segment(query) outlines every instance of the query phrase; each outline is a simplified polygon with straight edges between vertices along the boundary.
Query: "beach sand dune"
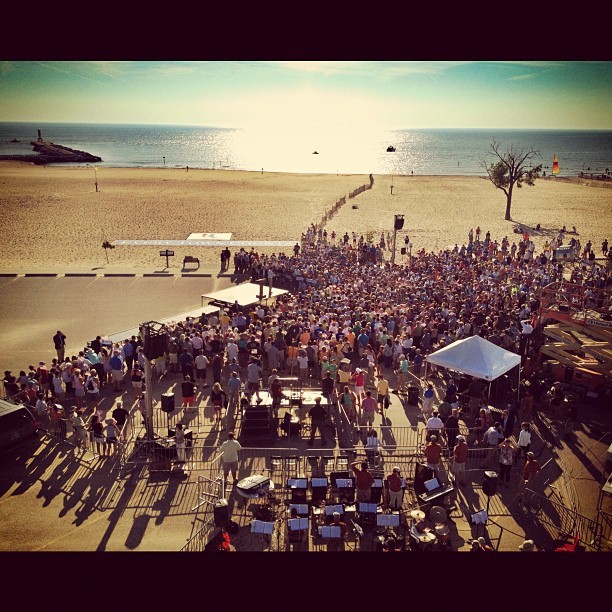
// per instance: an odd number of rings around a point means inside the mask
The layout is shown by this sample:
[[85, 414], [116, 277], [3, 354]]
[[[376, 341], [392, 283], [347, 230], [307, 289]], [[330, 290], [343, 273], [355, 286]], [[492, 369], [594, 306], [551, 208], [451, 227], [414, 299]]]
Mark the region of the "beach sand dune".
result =
[[[102, 242], [123, 239], [185, 239], [193, 232], [231, 232], [234, 240], [298, 240], [310, 223], [319, 221], [338, 199], [370, 181], [367, 175], [322, 175], [214, 170], [100, 168], [97, 172], [99, 193], [95, 191], [95, 174], [92, 167], [43, 167], [4, 161], [0, 165], [0, 231], [2, 238], [0, 268], [16, 272], [23, 270], [100, 269], [107, 265]], [[413, 255], [418, 249], [437, 250], [465, 243], [470, 227], [491, 231], [492, 238], [519, 239], [512, 231], [517, 222], [533, 228], [539, 222], [545, 231], [533, 234], [538, 248], [564, 224], [570, 229], [575, 224], [583, 244], [590, 238], [599, 256], [602, 239], [612, 239], [612, 190], [559, 179], [538, 180], [535, 186], [515, 190], [511, 222], [504, 220], [505, 195], [484, 178], [455, 176], [421, 177], [375, 175], [375, 186], [347, 202], [326, 226], [329, 233], [373, 232], [377, 243], [382, 230], [392, 232], [395, 213], [405, 215], [405, 229], [413, 244]], [[118, 247], [108, 252], [110, 264], [139, 269], [166, 266], [159, 247]], [[220, 247], [177, 247], [170, 268], [181, 268], [184, 255], [197, 255], [204, 265], [218, 265]], [[404, 246], [404, 233], [399, 234], [397, 248]], [[258, 248], [260, 252], [280, 251]]]

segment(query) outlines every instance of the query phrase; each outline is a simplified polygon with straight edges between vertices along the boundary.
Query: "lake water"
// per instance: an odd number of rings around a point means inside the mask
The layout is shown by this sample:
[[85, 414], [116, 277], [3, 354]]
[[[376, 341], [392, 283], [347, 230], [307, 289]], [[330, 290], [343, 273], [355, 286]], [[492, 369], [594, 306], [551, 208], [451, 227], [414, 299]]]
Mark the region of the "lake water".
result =
[[[293, 132], [188, 126], [47, 123], [0, 123], [0, 155], [32, 153], [30, 142], [37, 139], [37, 129], [41, 129], [43, 139], [102, 157], [101, 167], [168, 167], [221, 168], [241, 170], [307, 173], [457, 175], [485, 175], [483, 161], [494, 161], [489, 152], [492, 141], [500, 142], [502, 153], [511, 145], [515, 149], [536, 149], [541, 155], [533, 159], [533, 166], [541, 162], [549, 175], [554, 155], [559, 159], [560, 176], [577, 176], [581, 171], [602, 172], [612, 167], [612, 131], [549, 130], [441, 129], [399, 130], [379, 132], [364, 130], [356, 132], [308, 132], [297, 129]], [[396, 148], [395, 152], [387, 152], [388, 145]], [[15, 137], [20, 143], [10, 143]]]

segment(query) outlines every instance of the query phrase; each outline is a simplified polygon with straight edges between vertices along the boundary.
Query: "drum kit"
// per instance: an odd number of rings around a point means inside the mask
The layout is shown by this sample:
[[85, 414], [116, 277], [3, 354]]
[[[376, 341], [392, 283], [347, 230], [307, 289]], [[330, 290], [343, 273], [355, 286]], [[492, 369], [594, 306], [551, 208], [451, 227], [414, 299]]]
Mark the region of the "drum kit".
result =
[[410, 515], [414, 522], [420, 534], [419, 538], [422, 544], [433, 545], [436, 541], [443, 545], [447, 545], [450, 541], [450, 529], [445, 523], [447, 517], [446, 512], [442, 507], [434, 506], [429, 513], [429, 518], [435, 525], [434, 529], [425, 526], [424, 522], [426, 517], [426, 513], [419, 509], [410, 511]]

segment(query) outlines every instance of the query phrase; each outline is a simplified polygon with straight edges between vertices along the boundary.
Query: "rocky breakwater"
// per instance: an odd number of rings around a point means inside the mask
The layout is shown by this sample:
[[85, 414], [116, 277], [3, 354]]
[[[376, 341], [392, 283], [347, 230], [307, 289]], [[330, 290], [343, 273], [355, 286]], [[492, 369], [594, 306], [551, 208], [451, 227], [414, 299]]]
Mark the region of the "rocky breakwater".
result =
[[94, 163], [103, 161], [100, 157], [82, 151], [71, 149], [62, 145], [58, 145], [48, 141], [39, 140], [29, 143], [33, 146], [33, 150], [39, 155], [1, 155], [0, 159], [30, 162], [39, 165], [54, 163]]
[[36, 142], [32, 141], [33, 150], [39, 154], [33, 161], [38, 164], [65, 162], [81, 162], [90, 163], [102, 161], [100, 157], [78, 150], [74, 150], [64, 146], [55, 144], [47, 141], [40, 141]]

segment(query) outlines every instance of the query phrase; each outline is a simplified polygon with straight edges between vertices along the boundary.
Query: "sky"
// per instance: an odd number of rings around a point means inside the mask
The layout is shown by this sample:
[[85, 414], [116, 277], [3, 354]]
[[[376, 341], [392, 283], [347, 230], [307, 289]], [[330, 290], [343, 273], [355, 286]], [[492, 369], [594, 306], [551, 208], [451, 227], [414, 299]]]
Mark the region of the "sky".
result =
[[385, 61], [305, 62], [239, 61], [0, 61], [0, 122], [68, 122], [187, 125], [260, 129], [299, 125], [305, 130], [340, 129], [356, 130], [439, 128], [591, 129], [612, 129], [612, 62], [600, 61], [417, 61], [405, 62]]

